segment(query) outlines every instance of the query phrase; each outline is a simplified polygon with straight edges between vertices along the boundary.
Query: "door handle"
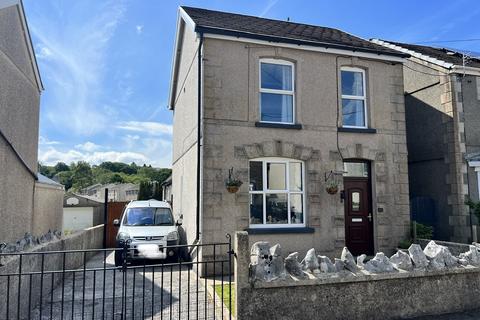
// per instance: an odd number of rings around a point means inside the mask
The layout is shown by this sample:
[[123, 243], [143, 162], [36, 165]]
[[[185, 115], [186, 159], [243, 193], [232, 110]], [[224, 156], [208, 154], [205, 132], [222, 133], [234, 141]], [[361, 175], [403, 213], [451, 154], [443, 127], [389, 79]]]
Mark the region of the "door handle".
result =
[[372, 213], [369, 213], [367, 217], [370, 223], [372, 220]]

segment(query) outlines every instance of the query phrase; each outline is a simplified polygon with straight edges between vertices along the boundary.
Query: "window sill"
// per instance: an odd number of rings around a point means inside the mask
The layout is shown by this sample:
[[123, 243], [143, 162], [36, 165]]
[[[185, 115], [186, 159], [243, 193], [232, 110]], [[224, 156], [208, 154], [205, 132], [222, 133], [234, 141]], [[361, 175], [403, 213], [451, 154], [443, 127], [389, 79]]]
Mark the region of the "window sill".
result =
[[364, 133], [373, 134], [377, 133], [377, 130], [373, 128], [354, 128], [338, 127], [338, 132], [358, 133]]
[[273, 128], [292, 129], [298, 130], [302, 129], [302, 125], [300, 124], [290, 124], [274, 123], [256, 122], [255, 127]]
[[248, 228], [244, 230], [251, 234], [290, 234], [309, 233], [314, 233], [315, 229], [314, 228], [306, 227], [287, 227], [283, 228]]

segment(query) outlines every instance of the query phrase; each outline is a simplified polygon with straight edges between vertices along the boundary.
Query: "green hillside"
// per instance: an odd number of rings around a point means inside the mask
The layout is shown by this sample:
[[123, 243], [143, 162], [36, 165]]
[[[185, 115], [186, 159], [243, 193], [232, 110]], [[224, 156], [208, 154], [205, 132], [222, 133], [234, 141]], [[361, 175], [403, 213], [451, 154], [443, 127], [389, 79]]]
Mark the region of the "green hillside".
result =
[[167, 168], [155, 168], [150, 165], [139, 166], [134, 163], [129, 164], [118, 162], [104, 162], [98, 165], [91, 165], [86, 162], [80, 161], [69, 165], [60, 162], [53, 166], [47, 166], [39, 163], [39, 172], [44, 175], [59, 182], [64, 185], [66, 190], [76, 191], [96, 183], [104, 184], [113, 183], [132, 183], [139, 184], [143, 182], [151, 182], [155, 181], [161, 183], [171, 174], [171, 169]]

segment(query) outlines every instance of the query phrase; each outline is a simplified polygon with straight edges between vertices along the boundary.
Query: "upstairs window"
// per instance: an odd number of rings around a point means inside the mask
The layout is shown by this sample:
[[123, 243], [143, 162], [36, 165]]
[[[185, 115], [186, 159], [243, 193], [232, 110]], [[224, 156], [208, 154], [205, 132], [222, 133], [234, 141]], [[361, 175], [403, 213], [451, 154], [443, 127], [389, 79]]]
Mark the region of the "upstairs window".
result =
[[260, 62], [260, 104], [261, 122], [293, 124], [295, 120], [294, 117], [294, 64], [286, 61], [271, 59], [262, 59]]
[[297, 227], [305, 225], [304, 163], [298, 160], [279, 158], [262, 158], [250, 161], [249, 175], [250, 177], [249, 185], [250, 205], [250, 227], [254, 228], [269, 227], [267, 228], [282, 227]]
[[342, 111], [343, 127], [358, 128], [367, 128], [367, 112], [365, 87], [365, 70], [358, 68], [344, 67], [341, 69]]

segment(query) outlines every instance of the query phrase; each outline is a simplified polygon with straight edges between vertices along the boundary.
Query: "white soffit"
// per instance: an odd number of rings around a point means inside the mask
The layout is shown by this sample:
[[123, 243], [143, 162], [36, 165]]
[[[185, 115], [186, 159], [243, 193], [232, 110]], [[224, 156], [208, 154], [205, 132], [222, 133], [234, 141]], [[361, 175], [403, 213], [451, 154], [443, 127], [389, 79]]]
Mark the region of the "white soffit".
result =
[[425, 55], [409, 49], [404, 48], [400, 46], [378, 39], [371, 39], [372, 42], [386, 47], [392, 49], [402, 52], [410, 54], [411, 56], [430, 63], [440, 66], [449, 70], [449, 73], [462, 74], [467, 74], [471, 75], [480, 76], [480, 68], [471, 67], [452, 64], [442, 60]]
[[407, 49], [397, 45], [389, 43], [389, 42], [378, 39], [371, 39], [371, 42], [381, 45], [385, 47], [405, 53], [409, 54], [413, 57], [419, 58], [420, 59], [434, 64], [445, 68], [450, 69], [455, 66], [454, 64], [443, 61], [417, 52], [412, 50]]

